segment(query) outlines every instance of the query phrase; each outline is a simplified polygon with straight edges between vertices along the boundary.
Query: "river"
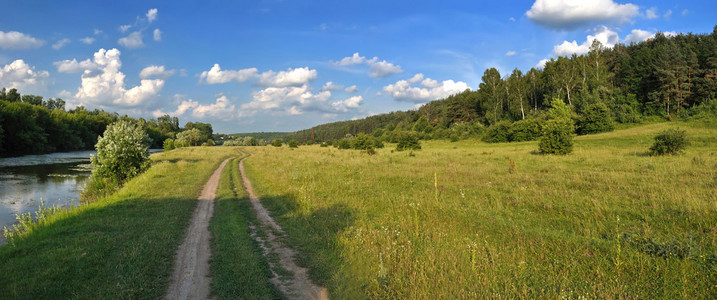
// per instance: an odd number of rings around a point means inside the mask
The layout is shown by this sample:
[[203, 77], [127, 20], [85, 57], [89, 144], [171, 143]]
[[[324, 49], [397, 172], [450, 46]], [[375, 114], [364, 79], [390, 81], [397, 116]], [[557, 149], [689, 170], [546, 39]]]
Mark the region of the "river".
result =
[[95, 151], [77, 151], [6, 158], [0, 158], [0, 229], [5, 226], [10, 227], [16, 220], [16, 214], [33, 213], [38, 210], [41, 200], [49, 207], [54, 205], [65, 208], [79, 204], [80, 193], [86, 180], [91, 175], [90, 156]]

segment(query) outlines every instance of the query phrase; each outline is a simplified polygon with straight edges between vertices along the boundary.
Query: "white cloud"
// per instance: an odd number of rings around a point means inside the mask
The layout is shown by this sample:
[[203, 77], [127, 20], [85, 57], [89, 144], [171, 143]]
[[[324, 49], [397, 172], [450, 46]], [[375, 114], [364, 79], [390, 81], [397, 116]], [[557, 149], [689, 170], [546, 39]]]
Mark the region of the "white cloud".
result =
[[52, 45], [52, 48], [56, 50], [63, 48], [63, 47], [71, 42], [71, 40], [67, 38], [64, 38], [57, 41], [57, 42]]
[[403, 72], [401, 67], [388, 62], [384, 60], [380, 62], [377, 56], [370, 59], [368, 59], [357, 52], [352, 55], [353, 56], [346, 57], [337, 62], [333, 62], [334, 65], [341, 66], [348, 66], [360, 64], [365, 64], [369, 66], [371, 70], [370, 76], [375, 78], [378, 77], [384, 77]]
[[510, 57], [511, 57], [517, 54], [517, 52], [515, 51], [509, 51], [505, 53], [505, 56]]
[[645, 13], [645, 17], [648, 19], [654, 19], [658, 18], [657, 9], [656, 7], [651, 7], [651, 8], [646, 10]]
[[220, 64], [216, 64], [208, 71], [203, 71], [200, 75], [200, 80], [205, 80], [207, 84], [219, 84], [228, 82], [233, 80], [241, 83], [253, 78], [257, 77], [258, 70], [254, 68], [243, 69], [234, 71], [235, 70], [229, 70], [223, 71], [219, 65]]
[[619, 42], [619, 36], [616, 32], [611, 30], [604, 26], [601, 26], [596, 29], [595, 35], [588, 35], [585, 42], [579, 45], [576, 41], [569, 42], [565, 41], [561, 44], [554, 47], [553, 52], [553, 56], [570, 56], [574, 54], [580, 55], [587, 54], [594, 40], [598, 40], [604, 47], [612, 47]]
[[655, 33], [653, 33], [643, 30], [637, 29], [633, 29], [630, 34], [627, 35], [624, 41], [624, 42], [628, 44], [631, 43], [638, 43], [654, 37]]
[[317, 71], [314, 69], [309, 69], [307, 66], [302, 68], [289, 69], [286, 71], [275, 72], [270, 70], [262, 73], [259, 77], [259, 82], [261, 85], [273, 87], [300, 86], [309, 83], [317, 77]]
[[514, 22], [517, 20], [513, 17], [511, 17], [510, 16], [509, 21]]
[[59, 61], [52, 63], [58, 68], [58, 72], [65, 73], [76, 73], [81, 72], [85, 70], [95, 70], [99, 68], [99, 66], [89, 59], [79, 62], [75, 59], [67, 60]]
[[116, 49], [106, 50], [101, 48], [93, 57], [93, 68], [88, 68], [83, 72], [81, 85], [75, 95], [76, 100], [82, 102], [87, 102], [103, 106], [135, 107], [143, 104], [147, 101], [156, 96], [162, 89], [165, 81], [161, 79], [142, 79], [139, 85], [126, 90], [124, 82], [125, 76], [119, 69], [121, 68], [120, 51]]
[[686, 16], [689, 12], [688, 9], [684, 9], [681, 13], [682, 16]]
[[149, 9], [147, 13], [146, 14], [147, 19], [149, 23], [153, 22], [157, 18], [158, 10], [157, 8], [152, 8], [154, 9]]
[[165, 66], [160, 66], [152, 65], [142, 69], [139, 75], [141, 79], [147, 79], [151, 77], [154, 77], [160, 79], [166, 79], [170, 77], [175, 74], [175, 70], [165, 70]]
[[347, 99], [339, 101], [334, 102], [331, 104], [333, 108], [337, 111], [343, 112], [347, 112], [351, 109], [355, 109], [359, 108], [361, 103], [363, 100], [362, 96], [354, 96]]
[[273, 111], [281, 113], [294, 115], [303, 113], [304, 109], [315, 110], [325, 105], [331, 95], [330, 91], [325, 91], [314, 94], [309, 88], [307, 84], [299, 87], [270, 87], [253, 93], [253, 100], [241, 106], [240, 113], [244, 115], [248, 113], [250, 115], [257, 111]]
[[372, 72], [370, 75], [372, 77], [386, 77], [395, 74], [403, 72], [402, 67], [389, 63], [384, 60], [380, 62], [376, 62], [370, 65]]
[[127, 37], [123, 37], [118, 40], [118, 43], [123, 46], [130, 49], [134, 49], [142, 47], [144, 47], [144, 44], [142, 40], [142, 35], [140, 31], [136, 31], [129, 34]]
[[549, 59], [543, 59], [539, 61], [535, 66], [536, 69], [544, 69], [546, 63], [550, 61]]
[[324, 91], [334, 91], [344, 89], [344, 86], [335, 84], [331, 81], [329, 81], [325, 83], [321, 90]]
[[222, 95], [216, 99], [215, 103], [206, 105], [201, 105], [197, 104], [192, 110], [192, 116], [199, 118], [203, 118], [208, 117], [225, 120], [229, 120], [235, 117], [236, 113], [235, 105], [232, 104], [226, 96]]
[[49, 71], [35, 71], [34, 67], [27, 64], [22, 60], [15, 60], [15, 61], [0, 68], [0, 82], [2, 82], [3, 86], [9, 89], [11, 88], [15, 88], [21, 91], [29, 87], [44, 84], [44, 80], [49, 77]]
[[346, 88], [345, 91], [345, 92], [349, 93], [353, 93], [357, 91], [358, 89], [356, 85], [352, 85], [352, 86]]
[[123, 33], [127, 32], [132, 26], [133, 25], [128, 24], [127, 25], [123, 25], [119, 26], [119, 31]]
[[179, 116], [184, 115], [188, 111], [192, 110], [200, 105], [199, 103], [191, 99], [186, 99], [186, 96], [178, 94], [174, 95], [175, 100], [180, 102], [176, 111], [172, 112], [165, 112], [159, 109], [152, 112], [154, 117], [159, 117], [164, 115]]
[[539, 25], [555, 29], [573, 29], [596, 22], [605, 22], [610, 21], [620, 23], [624, 23], [629, 21], [635, 16], [639, 14], [639, 6], [630, 3], [624, 4], [618, 4], [611, 0], [536, 0], [529, 11], [525, 12], [527, 16]]
[[678, 35], [678, 33], [674, 31], [666, 31], [668, 32], [663, 32], [663, 34], [667, 37], [673, 37]]
[[[393, 84], [387, 85], [382, 90], [392, 97], [397, 100], [406, 101], [416, 103], [424, 103], [433, 100], [441, 99], [464, 91], [469, 88], [466, 83], [460, 81], [456, 82], [452, 80], [447, 80], [440, 83], [429, 78], [423, 79], [425, 77], [420, 73], [407, 80], [401, 80]], [[413, 84], [421, 82], [421, 87], [412, 86]]]
[[153, 33], [153, 37], [154, 41], [161, 41], [161, 36], [162, 32], [158, 29], [154, 29]]
[[44, 43], [43, 41], [22, 33], [16, 31], [12, 31], [8, 32], [0, 31], [0, 48], [5, 49], [10, 49], [15, 50], [37, 48], [41, 47]]
[[85, 44], [89, 44], [87, 45], [94, 43], [95, 39], [96, 38], [91, 37], [87, 37], [80, 39], [80, 41]]
[[103, 31], [98, 29], [94, 29], [93, 31], [94, 35], [98, 35], [102, 33]]

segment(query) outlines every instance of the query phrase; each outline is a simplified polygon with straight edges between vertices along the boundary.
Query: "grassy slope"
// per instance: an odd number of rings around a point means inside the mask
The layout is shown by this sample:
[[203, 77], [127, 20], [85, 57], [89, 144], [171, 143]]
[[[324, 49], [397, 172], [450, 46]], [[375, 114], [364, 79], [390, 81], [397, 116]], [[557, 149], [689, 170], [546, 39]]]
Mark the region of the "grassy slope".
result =
[[[246, 162], [247, 170], [262, 201], [289, 234], [291, 241], [302, 253], [302, 264], [311, 267], [311, 274], [319, 283], [328, 287], [333, 298], [425, 298], [526, 297], [555, 296], [599, 298], [711, 298], [717, 291], [717, 128], [698, 124], [662, 123], [577, 138], [574, 153], [566, 156], [544, 156], [533, 153], [538, 143], [486, 144], [474, 141], [452, 143], [437, 141], [423, 143], [425, 148], [411, 157], [405, 152], [391, 153], [390, 149], [383, 149], [375, 156], [314, 146], [296, 149], [265, 147], [249, 149], [257, 154]], [[682, 156], [654, 157], [644, 155], [658, 131], [678, 125], [686, 129], [694, 142]], [[508, 159], [515, 161], [516, 167], [511, 173]]]
[[238, 166], [239, 159], [233, 159], [224, 169], [217, 192], [214, 214], [210, 224], [212, 254], [210, 275], [212, 279], [212, 294], [219, 299], [275, 299], [280, 298], [280, 294], [276, 291], [269, 280], [271, 273], [259, 247], [251, 236], [249, 225], [257, 224], [251, 205], [242, 184]]
[[56, 215], [49, 225], [36, 229], [14, 245], [3, 245], [0, 249], [0, 298], [38, 299], [61, 298], [146, 298], [155, 299], [163, 297], [170, 280], [175, 252], [182, 240], [203, 185], [223, 159], [230, 156], [240, 156], [236, 149], [222, 148], [201, 148], [193, 147], [153, 155], [154, 165], [150, 170], [131, 181], [116, 194], [98, 202]]

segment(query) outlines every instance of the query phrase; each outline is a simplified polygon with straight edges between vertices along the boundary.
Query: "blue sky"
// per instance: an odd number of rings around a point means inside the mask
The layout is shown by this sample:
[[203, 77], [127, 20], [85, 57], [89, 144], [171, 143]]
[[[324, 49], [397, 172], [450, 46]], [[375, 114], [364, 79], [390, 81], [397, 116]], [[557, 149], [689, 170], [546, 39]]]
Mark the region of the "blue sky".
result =
[[484, 70], [493, 66], [506, 76], [514, 67], [526, 71], [551, 57], [584, 53], [594, 38], [608, 45], [642, 41], [661, 31], [667, 34], [691, 33], [711, 33], [717, 22], [717, 3], [713, 1], [617, 1], [613, 0], [463, 1], [163, 1], [26, 1], [2, 1], [7, 9], [0, 20], [0, 86], [17, 88], [23, 93], [66, 99], [69, 108], [81, 105], [91, 109], [98, 108], [138, 117], [152, 118], [166, 113], [180, 118], [180, 122], [197, 121], [212, 123], [216, 132], [293, 131], [328, 122], [358, 118], [380, 113], [416, 108], [422, 104], [467, 89], [477, 89]]

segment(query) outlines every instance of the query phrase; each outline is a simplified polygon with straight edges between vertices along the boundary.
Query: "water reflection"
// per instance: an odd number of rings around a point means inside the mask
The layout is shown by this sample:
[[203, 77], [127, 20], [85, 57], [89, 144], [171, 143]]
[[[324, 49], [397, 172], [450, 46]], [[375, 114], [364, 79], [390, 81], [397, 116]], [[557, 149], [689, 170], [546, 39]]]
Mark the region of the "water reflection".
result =
[[78, 204], [79, 196], [85, 181], [91, 173], [91, 168], [89, 164], [90, 156], [95, 151], [80, 151], [76, 152], [57, 153], [42, 155], [33, 155], [0, 159], [0, 227], [9, 226], [16, 221], [15, 215], [30, 212], [36, 211], [42, 199], [47, 206], [67, 207]]

